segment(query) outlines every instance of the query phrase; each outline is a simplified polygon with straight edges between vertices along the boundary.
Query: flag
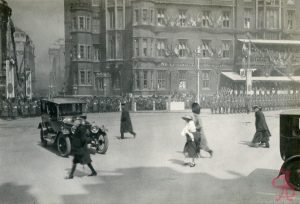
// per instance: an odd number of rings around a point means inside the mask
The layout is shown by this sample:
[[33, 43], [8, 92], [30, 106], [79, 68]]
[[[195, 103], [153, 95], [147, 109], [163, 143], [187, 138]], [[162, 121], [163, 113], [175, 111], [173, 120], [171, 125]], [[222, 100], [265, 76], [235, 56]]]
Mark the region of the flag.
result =
[[26, 76], [26, 97], [30, 98], [31, 100], [32, 96], [32, 86], [31, 75], [31, 71], [26, 71], [25, 78]]
[[14, 77], [14, 72], [13, 65], [12, 67], [9, 60], [6, 60], [6, 86], [7, 98], [14, 98], [15, 96]]

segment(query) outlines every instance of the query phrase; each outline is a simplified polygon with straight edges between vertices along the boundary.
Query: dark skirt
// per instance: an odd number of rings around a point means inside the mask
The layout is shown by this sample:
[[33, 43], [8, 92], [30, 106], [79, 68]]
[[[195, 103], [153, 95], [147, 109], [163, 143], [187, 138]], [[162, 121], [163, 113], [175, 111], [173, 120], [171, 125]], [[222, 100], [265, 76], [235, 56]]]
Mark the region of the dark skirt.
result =
[[271, 135], [269, 131], [267, 130], [263, 131], [257, 131], [254, 136], [252, 142], [253, 143], [261, 143], [259, 142], [264, 143], [269, 142], [269, 138]]
[[193, 158], [198, 157], [196, 143], [190, 139], [187, 139], [187, 143], [186, 141], [183, 152], [185, 156], [189, 158]]
[[76, 163], [84, 164], [82, 165], [87, 164], [88, 164], [92, 162], [90, 155], [88, 151], [88, 149], [83, 149], [85, 150], [82, 150], [74, 152], [74, 154], [73, 163], [78, 164]]

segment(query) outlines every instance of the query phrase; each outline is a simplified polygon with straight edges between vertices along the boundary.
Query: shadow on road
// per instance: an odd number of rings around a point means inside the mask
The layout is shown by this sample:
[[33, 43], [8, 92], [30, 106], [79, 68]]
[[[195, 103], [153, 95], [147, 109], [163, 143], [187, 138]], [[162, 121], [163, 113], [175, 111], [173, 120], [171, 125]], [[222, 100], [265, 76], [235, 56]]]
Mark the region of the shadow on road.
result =
[[19, 203], [30, 204], [38, 203], [36, 198], [28, 192], [30, 188], [29, 186], [23, 186], [17, 185], [13, 183], [6, 183], [0, 186], [0, 203], [4, 204], [15, 204]]
[[51, 145], [43, 146], [40, 141], [39, 143], [38, 141], [37, 145], [50, 152], [58, 156], [60, 156], [60, 155], [57, 149], [56, 145]]
[[251, 141], [240, 141], [239, 144], [245, 145], [250, 147], [251, 143], [252, 145]]
[[[275, 203], [277, 196], [281, 194], [281, 189], [272, 187], [272, 181], [277, 175], [278, 171], [263, 169], [257, 169], [248, 176], [243, 178], [239, 173], [233, 172], [229, 172], [240, 177], [236, 179], [220, 179], [205, 173], [181, 173], [166, 167], [160, 168], [154, 168], [135, 168], [121, 169], [117, 170], [115, 175], [102, 175], [100, 170], [98, 176], [93, 178], [96, 183], [83, 186], [88, 193], [79, 195], [64, 195], [62, 198], [65, 203], [103, 203], [170, 203], [174, 204], [195, 203], [203, 203], [207, 204], [214, 203], [227, 203], [236, 204], [241, 203], [245, 204], [256, 203]], [[181, 163], [181, 161], [173, 160], [174, 163]]]

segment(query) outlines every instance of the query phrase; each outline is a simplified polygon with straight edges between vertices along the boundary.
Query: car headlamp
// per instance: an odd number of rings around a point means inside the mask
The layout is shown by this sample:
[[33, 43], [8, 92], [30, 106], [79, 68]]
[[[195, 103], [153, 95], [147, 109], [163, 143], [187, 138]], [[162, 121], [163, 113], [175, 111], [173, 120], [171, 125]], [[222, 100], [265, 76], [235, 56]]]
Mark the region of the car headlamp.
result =
[[97, 133], [99, 131], [99, 127], [95, 125], [93, 126], [92, 126], [90, 131], [93, 133]]

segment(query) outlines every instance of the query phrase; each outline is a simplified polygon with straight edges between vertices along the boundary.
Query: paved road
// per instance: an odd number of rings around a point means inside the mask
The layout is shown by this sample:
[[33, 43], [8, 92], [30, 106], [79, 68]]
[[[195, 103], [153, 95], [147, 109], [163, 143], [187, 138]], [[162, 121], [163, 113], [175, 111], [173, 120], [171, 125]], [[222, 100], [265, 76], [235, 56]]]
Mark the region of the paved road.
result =
[[[228, 203], [232, 204], [243, 203], [300, 203], [299, 192], [292, 198], [294, 202], [289, 202], [286, 198], [276, 201], [277, 196], [281, 194], [281, 189], [272, 186], [272, 179], [277, 176], [280, 167], [282, 163], [279, 152], [279, 119], [278, 112], [265, 112], [266, 118], [272, 134], [270, 149], [262, 148], [251, 148], [247, 145], [254, 133], [254, 114], [214, 115], [203, 113], [202, 118], [210, 147], [214, 150], [214, 157], [210, 159], [208, 154], [203, 153], [204, 158], [198, 158], [196, 167], [192, 168], [183, 166], [183, 158], [182, 151], [185, 139], [179, 135], [184, 123], [181, 117], [186, 113], [131, 113], [132, 119], [137, 135], [135, 140], [128, 134], [126, 139], [120, 141], [119, 126], [120, 113], [89, 114], [88, 119], [102, 125], [103, 123], [109, 130], [110, 145], [106, 155], [92, 155], [93, 163], [98, 173], [98, 177], [86, 177], [90, 173], [88, 167], [79, 166], [72, 181], [64, 179], [71, 167], [72, 157], [66, 158], [58, 156], [55, 148], [49, 147], [45, 148], [40, 145], [38, 126], [39, 118], [19, 119], [15, 121], [8, 121], [0, 120], [0, 203], [56, 203], [76, 203], [80, 204], [89, 203], [117, 204], [122, 203], [170, 203], [174, 204], [195, 203]], [[293, 193], [290, 189], [289, 196]], [[277, 182], [282, 183], [282, 179]]]

